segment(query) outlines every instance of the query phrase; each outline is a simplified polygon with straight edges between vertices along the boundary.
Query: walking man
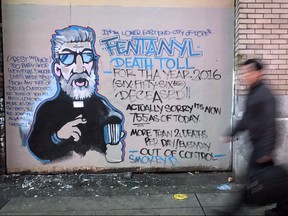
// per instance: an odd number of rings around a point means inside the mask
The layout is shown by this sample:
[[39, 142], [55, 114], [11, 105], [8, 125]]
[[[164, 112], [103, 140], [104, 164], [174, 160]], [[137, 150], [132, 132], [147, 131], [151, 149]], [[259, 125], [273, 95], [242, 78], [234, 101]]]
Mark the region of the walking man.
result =
[[[241, 80], [250, 87], [245, 106], [245, 111], [243, 117], [233, 129], [230, 135], [224, 137], [224, 141], [229, 141], [236, 133], [243, 131], [248, 131], [252, 147], [252, 153], [248, 162], [247, 177], [251, 176], [256, 172], [266, 167], [273, 166], [274, 164], [274, 157], [273, 155], [276, 144], [276, 100], [271, 90], [266, 86], [262, 80], [262, 75], [263, 65], [259, 60], [253, 59], [248, 59], [241, 65], [240, 70]], [[288, 200], [287, 200], [277, 204], [276, 208], [264, 211], [266, 216], [281, 216], [288, 215]], [[244, 196], [240, 196], [239, 205], [231, 208], [227, 214], [234, 215], [240, 208], [239, 206], [245, 202]]]

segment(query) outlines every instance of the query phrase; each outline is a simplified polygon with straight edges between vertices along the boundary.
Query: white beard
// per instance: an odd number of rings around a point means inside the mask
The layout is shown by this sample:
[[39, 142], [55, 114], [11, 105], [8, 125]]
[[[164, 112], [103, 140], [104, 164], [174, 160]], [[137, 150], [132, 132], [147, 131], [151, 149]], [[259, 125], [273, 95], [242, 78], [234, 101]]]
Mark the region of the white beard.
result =
[[[68, 81], [66, 80], [62, 77], [60, 77], [60, 84], [63, 91], [70, 97], [74, 100], [83, 100], [87, 98], [89, 98], [93, 95], [95, 88], [96, 81], [95, 80], [96, 77], [93, 71], [89, 77], [86, 73], [78, 74], [74, 74]], [[82, 86], [82, 87], [72, 85], [72, 82], [80, 78], [82, 78], [88, 80], [85, 82], [88, 82], [86, 86]]]

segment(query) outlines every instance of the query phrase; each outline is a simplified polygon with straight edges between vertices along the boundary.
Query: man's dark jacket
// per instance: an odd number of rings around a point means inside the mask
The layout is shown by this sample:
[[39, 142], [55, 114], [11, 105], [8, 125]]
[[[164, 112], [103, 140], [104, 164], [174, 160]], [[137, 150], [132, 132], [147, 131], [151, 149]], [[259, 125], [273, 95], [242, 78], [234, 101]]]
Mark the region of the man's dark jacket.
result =
[[[53, 160], [68, 156], [74, 151], [84, 156], [88, 150], [95, 150], [102, 153], [106, 153], [106, 145], [104, 141], [104, 126], [108, 124], [121, 124], [122, 120], [122, 115], [108, 104], [108, 102], [102, 98], [93, 94], [90, 98], [84, 100], [84, 108], [73, 108], [73, 101], [65, 92], [61, 91], [57, 98], [47, 101], [40, 106], [35, 117], [33, 126], [28, 139], [29, 150], [40, 160]], [[82, 118], [86, 119], [87, 123], [77, 125], [81, 132], [81, 136], [79, 141], [75, 142], [71, 136], [68, 140], [62, 140], [56, 145], [52, 138], [66, 123], [73, 121], [79, 115], [83, 116]]]
[[234, 136], [237, 132], [241, 131], [248, 130], [253, 149], [250, 163], [256, 163], [256, 161], [265, 156], [272, 156], [272, 154], [276, 144], [276, 101], [274, 96], [270, 89], [261, 81], [260, 81], [250, 87], [246, 102], [245, 111], [242, 119], [238, 123], [232, 131], [232, 136]]

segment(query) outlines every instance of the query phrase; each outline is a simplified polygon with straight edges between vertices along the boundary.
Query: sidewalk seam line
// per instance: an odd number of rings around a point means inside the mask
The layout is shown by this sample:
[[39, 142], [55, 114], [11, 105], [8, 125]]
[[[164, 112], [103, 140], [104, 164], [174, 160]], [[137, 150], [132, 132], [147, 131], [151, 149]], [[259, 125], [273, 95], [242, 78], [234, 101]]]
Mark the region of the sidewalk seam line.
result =
[[206, 216], [206, 214], [202, 205], [196, 193], [195, 192], [195, 196], [201, 208], [204, 215], [205, 216]]

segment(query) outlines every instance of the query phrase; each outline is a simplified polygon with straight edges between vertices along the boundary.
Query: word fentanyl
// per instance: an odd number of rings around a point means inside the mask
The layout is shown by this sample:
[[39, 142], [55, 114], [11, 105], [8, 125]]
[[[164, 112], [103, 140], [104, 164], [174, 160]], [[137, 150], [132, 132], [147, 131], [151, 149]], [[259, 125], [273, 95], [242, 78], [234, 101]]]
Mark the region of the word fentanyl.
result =
[[151, 56], [153, 55], [158, 56], [162, 56], [164, 52], [170, 56], [175, 54], [176, 51], [179, 57], [184, 57], [185, 52], [188, 56], [186, 57], [199, 56], [203, 55], [201, 51], [194, 51], [193, 42], [191, 38], [185, 38], [180, 42], [175, 39], [177, 38], [170, 38], [169, 42], [166, 38], [148, 37], [132, 37], [132, 39], [125, 40], [118, 37], [120, 36], [114, 36], [116, 37], [107, 38], [100, 40], [100, 43], [104, 45], [106, 50], [109, 52], [110, 56], [115, 55], [129, 55], [133, 53], [133, 55], [142, 56]]

